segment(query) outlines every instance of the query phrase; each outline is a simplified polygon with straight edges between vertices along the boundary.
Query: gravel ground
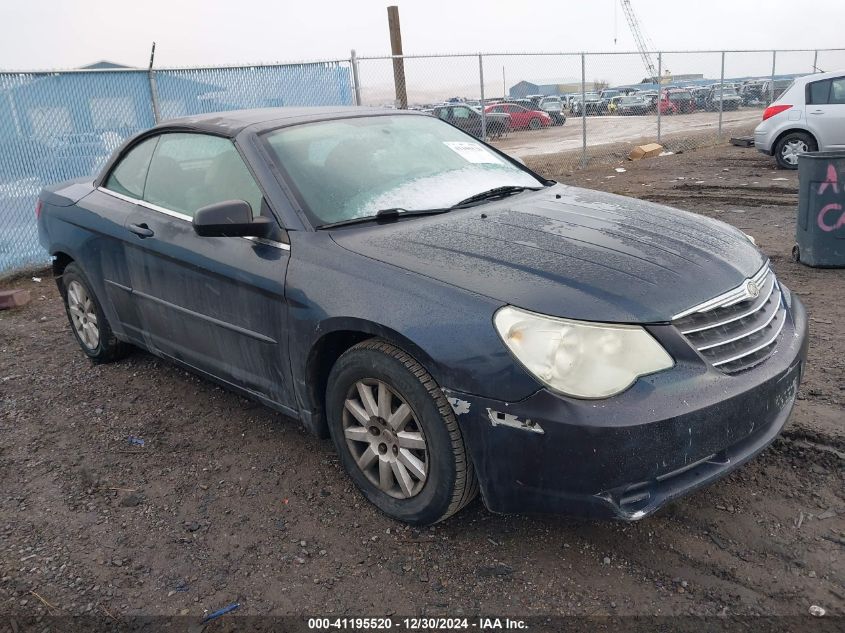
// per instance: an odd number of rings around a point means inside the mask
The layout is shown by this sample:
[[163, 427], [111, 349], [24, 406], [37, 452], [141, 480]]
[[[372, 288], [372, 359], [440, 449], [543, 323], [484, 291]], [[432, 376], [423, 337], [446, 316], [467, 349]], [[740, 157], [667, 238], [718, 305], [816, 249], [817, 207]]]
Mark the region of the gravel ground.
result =
[[637, 524], [580, 521], [564, 517], [493, 516], [477, 501], [443, 525], [415, 530], [388, 520], [363, 499], [343, 473], [330, 442], [313, 439], [298, 424], [140, 351], [115, 364], [95, 367], [76, 349], [53, 280], [31, 281], [29, 276], [4, 284], [31, 289], [33, 303], [0, 316], [0, 611], [24, 616], [90, 613], [108, 619], [142, 614], [197, 615], [240, 601], [240, 614], [470, 615], [760, 614], [803, 615], [815, 604], [832, 614], [845, 615], [845, 430], [845, 270], [814, 270], [791, 262], [797, 175], [773, 170], [772, 161], [754, 151], [727, 146], [625, 164], [624, 174], [604, 165], [578, 172], [548, 174], [562, 181], [643, 197], [721, 218], [755, 235], [782, 280], [803, 298], [811, 318], [810, 362], [791, 424], [769, 450], [734, 474]]

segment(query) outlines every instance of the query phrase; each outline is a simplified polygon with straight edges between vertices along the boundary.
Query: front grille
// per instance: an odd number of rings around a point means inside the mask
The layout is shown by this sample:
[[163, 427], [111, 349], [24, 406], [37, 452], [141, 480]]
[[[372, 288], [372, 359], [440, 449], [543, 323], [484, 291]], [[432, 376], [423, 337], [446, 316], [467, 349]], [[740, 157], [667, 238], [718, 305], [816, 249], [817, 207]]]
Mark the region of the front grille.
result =
[[729, 292], [677, 316], [673, 323], [687, 339], [711, 365], [728, 374], [734, 374], [751, 368], [766, 360], [774, 351], [777, 341], [786, 321], [786, 312], [779, 286], [774, 274], [766, 264], [751, 280], [759, 290], [759, 296], [751, 298], [747, 289], [748, 282]]

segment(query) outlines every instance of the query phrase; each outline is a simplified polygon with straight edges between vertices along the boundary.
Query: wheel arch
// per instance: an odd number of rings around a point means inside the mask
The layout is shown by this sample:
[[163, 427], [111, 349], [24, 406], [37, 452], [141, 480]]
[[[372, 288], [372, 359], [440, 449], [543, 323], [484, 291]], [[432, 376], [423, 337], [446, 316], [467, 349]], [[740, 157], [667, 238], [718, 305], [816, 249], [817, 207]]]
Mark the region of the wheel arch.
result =
[[329, 375], [333, 366], [343, 353], [358, 343], [373, 338], [380, 338], [398, 347], [412, 356], [437, 380], [436, 364], [426, 352], [407, 337], [393, 329], [378, 323], [362, 319], [350, 319], [344, 318], [321, 324], [320, 329], [322, 333], [312, 344], [307, 355], [304, 370], [304, 387], [303, 391], [304, 409], [313, 412], [309, 426], [309, 430], [319, 437], [328, 437], [328, 429], [325, 410], [325, 397]]
[[70, 263], [74, 262], [75, 260], [63, 250], [57, 250], [52, 253], [53, 257], [53, 276], [57, 278], [61, 277]]
[[785, 136], [792, 133], [801, 133], [806, 134], [811, 137], [816, 146], [817, 151], [818, 150], [819, 144], [818, 140], [815, 134], [808, 129], [799, 127], [789, 127], [778, 134], [772, 144], [772, 154], [776, 154], [776, 147]]

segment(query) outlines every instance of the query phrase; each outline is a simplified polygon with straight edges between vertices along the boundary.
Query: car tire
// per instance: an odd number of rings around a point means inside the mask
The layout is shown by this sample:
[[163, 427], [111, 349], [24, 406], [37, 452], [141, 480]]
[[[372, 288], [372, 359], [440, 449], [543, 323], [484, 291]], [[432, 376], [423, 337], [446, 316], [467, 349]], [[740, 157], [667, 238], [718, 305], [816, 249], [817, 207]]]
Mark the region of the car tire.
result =
[[392, 519], [416, 525], [428, 525], [444, 520], [468, 504], [478, 493], [477, 478], [452, 408], [431, 375], [409, 354], [382, 339], [370, 339], [350, 348], [337, 360], [329, 375], [326, 396], [326, 408], [329, 429], [344, 468], [366, 498]]
[[774, 155], [777, 163], [780, 168], [793, 170], [798, 168], [798, 155], [801, 153], [817, 151], [817, 145], [813, 137], [804, 132], [791, 132], [779, 139], [774, 148]]
[[58, 284], [64, 303], [66, 312], [73, 334], [83, 352], [96, 363], [112, 362], [124, 357], [131, 351], [131, 346], [115, 337], [99, 302], [81, 268], [75, 263], [70, 263], [64, 270]]
[[536, 130], [540, 128], [541, 127], [541, 123], [539, 119], [535, 117], [535, 118], [530, 119], [529, 124], [529, 128], [532, 130]]

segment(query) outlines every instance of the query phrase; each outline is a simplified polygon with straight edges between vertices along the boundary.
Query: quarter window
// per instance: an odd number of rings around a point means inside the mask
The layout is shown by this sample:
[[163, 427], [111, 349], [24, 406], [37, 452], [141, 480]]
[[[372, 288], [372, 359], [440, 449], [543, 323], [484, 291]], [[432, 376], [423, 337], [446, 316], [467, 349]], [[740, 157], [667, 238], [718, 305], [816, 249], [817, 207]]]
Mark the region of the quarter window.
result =
[[845, 78], [832, 79], [832, 82], [829, 103], [834, 104], [845, 104]]
[[821, 81], [813, 82], [808, 85], [807, 103], [814, 105], [837, 104], [845, 104], [845, 78], [838, 78]]
[[190, 133], [164, 133], [152, 157], [143, 198], [152, 204], [192, 216], [198, 209], [211, 204], [229, 200], [242, 200], [249, 203], [255, 216], [261, 215], [262, 193], [230, 139], [210, 135]]
[[143, 141], [128, 152], [111, 172], [105, 184], [105, 188], [120, 194], [140, 199], [143, 195], [144, 187], [152, 155], [158, 141], [158, 136]]

